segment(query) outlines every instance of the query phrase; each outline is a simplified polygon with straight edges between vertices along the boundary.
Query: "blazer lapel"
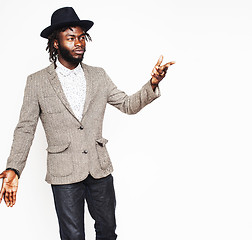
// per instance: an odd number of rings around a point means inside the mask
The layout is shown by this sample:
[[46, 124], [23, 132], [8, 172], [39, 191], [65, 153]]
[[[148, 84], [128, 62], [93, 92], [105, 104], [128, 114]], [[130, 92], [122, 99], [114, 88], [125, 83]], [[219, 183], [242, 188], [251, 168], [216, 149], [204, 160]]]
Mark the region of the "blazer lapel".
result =
[[92, 73], [90, 72], [85, 64], [81, 63], [84, 73], [86, 82], [86, 97], [83, 111], [82, 115], [82, 119], [81, 122], [82, 122], [85, 115], [87, 111], [91, 100], [92, 90], [92, 75], [91, 75]]
[[49, 80], [51, 84], [57, 95], [63, 104], [67, 109], [73, 116], [78, 122], [80, 122], [76, 117], [70, 106], [69, 102], [68, 102], [66, 97], [63, 91], [61, 84], [59, 80], [56, 72], [54, 68], [54, 64], [52, 64], [46, 69], [48, 70]]

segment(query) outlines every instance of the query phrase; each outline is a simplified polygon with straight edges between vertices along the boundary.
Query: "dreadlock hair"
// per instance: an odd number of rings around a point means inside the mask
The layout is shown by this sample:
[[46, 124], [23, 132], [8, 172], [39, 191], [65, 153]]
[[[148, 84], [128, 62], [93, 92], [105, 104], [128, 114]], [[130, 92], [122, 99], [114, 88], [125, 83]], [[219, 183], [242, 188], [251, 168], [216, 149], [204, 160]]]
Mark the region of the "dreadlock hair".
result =
[[[63, 32], [67, 30], [68, 29], [72, 30], [73, 29], [71, 28], [75, 26], [68, 26], [69, 27], [65, 27], [55, 30], [50, 36], [49, 34], [46, 50], [47, 51], [49, 52], [49, 61], [54, 63], [55, 68], [56, 66], [56, 62], [58, 53], [56, 48], [54, 46], [54, 40], [59, 40], [59, 36], [60, 32]], [[92, 39], [90, 35], [87, 32], [86, 33], [84, 28], [81, 29], [85, 32], [85, 40], [88, 41], [92, 41]]]

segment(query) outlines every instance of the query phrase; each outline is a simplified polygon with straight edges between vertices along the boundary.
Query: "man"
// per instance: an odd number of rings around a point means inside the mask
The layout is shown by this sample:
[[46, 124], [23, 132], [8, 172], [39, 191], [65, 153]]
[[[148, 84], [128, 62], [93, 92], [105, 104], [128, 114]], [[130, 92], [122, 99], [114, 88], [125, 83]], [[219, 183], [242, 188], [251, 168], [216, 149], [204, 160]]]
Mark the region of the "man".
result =
[[14, 137], [6, 170], [0, 174], [0, 178], [4, 178], [0, 195], [0, 203], [3, 197], [7, 207], [15, 205], [19, 178], [25, 166], [26, 161], [34, 136], [39, 117], [45, 130], [48, 145], [47, 170], [46, 181], [51, 184], [60, 228], [60, 235], [62, 240], [85, 240], [84, 225], [84, 200], [86, 200], [90, 214], [95, 221], [96, 239], [111, 240], [116, 239], [115, 198], [112, 173], [113, 169], [106, 147], [107, 140], [102, 137], [102, 125], [106, 104], [111, 104], [126, 114], [135, 114], [159, 96], [158, 84], [165, 76], [167, 68], [175, 62], [170, 62], [161, 66], [162, 60], [162, 55], [152, 72], [152, 78], [143, 86], [141, 90], [129, 97], [117, 88], [102, 68], [92, 67], [82, 63], [87, 40], [92, 40], [87, 32], [93, 25], [92, 21], [79, 19], [73, 8], [67, 7], [57, 10], [52, 14], [51, 25], [41, 32], [41, 36], [48, 39], [48, 49], [52, 63], [49, 67], [29, 76], [26, 84], [22, 108], [20, 114], [20, 118], [14, 133]]

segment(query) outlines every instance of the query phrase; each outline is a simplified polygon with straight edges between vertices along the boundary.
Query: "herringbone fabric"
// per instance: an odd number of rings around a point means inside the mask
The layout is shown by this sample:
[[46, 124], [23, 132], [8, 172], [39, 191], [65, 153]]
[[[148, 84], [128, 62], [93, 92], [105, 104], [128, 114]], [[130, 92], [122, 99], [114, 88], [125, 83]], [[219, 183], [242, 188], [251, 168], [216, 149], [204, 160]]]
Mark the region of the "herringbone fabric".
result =
[[48, 144], [47, 153], [47, 170], [46, 181], [51, 184], [67, 184], [81, 181], [85, 179], [89, 173], [95, 178], [101, 178], [110, 174], [113, 169], [106, 147], [107, 140], [102, 137], [102, 125], [107, 102], [123, 112], [129, 114], [135, 114], [145, 106], [157, 98], [160, 94], [153, 91], [149, 82], [144, 85], [141, 90], [130, 96], [119, 90], [117, 88], [102, 68], [94, 67], [82, 64], [86, 79], [86, 97], [81, 122], [76, 118], [65, 96], [52, 63], [50, 66], [29, 76], [27, 80], [19, 121], [15, 129], [10, 155], [7, 162], [7, 167], [16, 169], [22, 174], [34, 136], [38, 120], [40, 118], [45, 131]]

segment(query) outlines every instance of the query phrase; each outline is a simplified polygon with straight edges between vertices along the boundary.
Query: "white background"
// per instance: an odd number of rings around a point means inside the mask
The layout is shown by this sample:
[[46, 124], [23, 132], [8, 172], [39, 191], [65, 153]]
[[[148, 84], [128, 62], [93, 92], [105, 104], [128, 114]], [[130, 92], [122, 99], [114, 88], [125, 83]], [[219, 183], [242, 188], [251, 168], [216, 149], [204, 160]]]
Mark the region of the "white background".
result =
[[[252, 116], [251, 112], [252, 94], [252, 77], [251, 70], [252, 58], [251, 1], [217, 0], [192, 0], [118, 1], [114, 0], [62, 1], [1, 0], [0, 16], [1, 32], [0, 42], [1, 54], [0, 62], [1, 70], [0, 106], [1, 112], [0, 126], [1, 138], [1, 151], [0, 168], [4, 170], [11, 146], [13, 132], [18, 120], [27, 75], [48, 66], [48, 54], [45, 50], [46, 40], [39, 36], [40, 32], [49, 25], [52, 12], [58, 8], [66, 6], [73, 6], [80, 18], [93, 20], [96, 25], [89, 31], [94, 41], [88, 44], [84, 62], [90, 65], [103, 67], [118, 87], [130, 94], [140, 89], [150, 78], [150, 73], [160, 54], [164, 54], [164, 61], [177, 61], [167, 72], [167, 76], [160, 85], [162, 96], [136, 115], [128, 116], [109, 106], [105, 115], [104, 128], [104, 137], [109, 139], [108, 148], [115, 168], [114, 175], [117, 200], [117, 233], [120, 240], [136, 239], [193, 240], [241, 240], [252, 240], [252, 155], [251, 151], [252, 137]], [[47, 145], [43, 128], [39, 121], [34, 141], [29, 154], [27, 165], [20, 180], [17, 202], [13, 208], [7, 208], [3, 202], [0, 206], [0, 239], [51, 240], [59, 240], [57, 217], [56, 217], [50, 186], [44, 181], [46, 169], [46, 150]], [[87, 239], [94, 239], [93, 221], [86, 215]]]

